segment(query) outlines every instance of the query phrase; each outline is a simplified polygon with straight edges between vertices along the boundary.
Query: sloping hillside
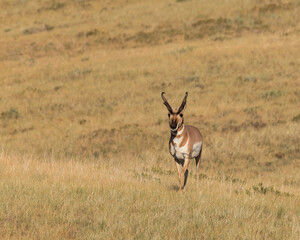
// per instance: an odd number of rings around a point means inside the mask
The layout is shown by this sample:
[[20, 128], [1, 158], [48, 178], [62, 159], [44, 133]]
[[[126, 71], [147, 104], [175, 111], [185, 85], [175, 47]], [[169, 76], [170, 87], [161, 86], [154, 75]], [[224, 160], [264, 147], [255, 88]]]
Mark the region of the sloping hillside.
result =
[[[227, 238], [232, 239], [298, 239], [300, 232], [299, 192], [300, 188], [300, 4], [299, 0], [273, 1], [226, 1], [186, 0], [148, 1], [38, 0], [1, 0], [0, 5], [0, 138], [2, 153], [0, 159], [0, 223], [0, 238], [57, 239], [65, 238], [78, 239], [120, 238], [189, 239]], [[184, 122], [198, 127], [204, 137], [203, 159], [201, 165], [202, 180], [199, 189], [195, 189], [194, 162], [190, 165], [191, 174], [186, 193], [177, 195], [177, 180], [174, 163], [168, 151], [169, 129], [166, 109], [159, 96], [164, 90], [171, 105], [179, 106], [185, 92], [189, 92]]]

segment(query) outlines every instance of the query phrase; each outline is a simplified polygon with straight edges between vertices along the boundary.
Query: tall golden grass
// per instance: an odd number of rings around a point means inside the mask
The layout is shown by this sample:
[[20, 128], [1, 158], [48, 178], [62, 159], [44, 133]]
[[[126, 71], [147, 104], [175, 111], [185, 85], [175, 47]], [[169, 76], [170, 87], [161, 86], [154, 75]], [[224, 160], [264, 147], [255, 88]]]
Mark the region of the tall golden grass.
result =
[[[0, 141], [1, 145], [0, 164], [0, 239], [250, 239], [300, 239], [300, 176], [300, 126], [300, 35], [300, 1], [207, 1], [203, 0], [133, 1], [17, 1], [1, 0], [0, 5]], [[186, 90], [189, 94], [184, 122], [198, 127], [204, 136], [203, 158], [201, 164], [201, 179], [199, 190], [195, 186], [195, 163], [190, 164], [190, 175], [185, 194], [177, 194], [177, 181], [174, 162], [168, 152], [169, 129], [166, 110], [160, 97], [160, 91], [165, 91], [172, 106], [179, 105]]]

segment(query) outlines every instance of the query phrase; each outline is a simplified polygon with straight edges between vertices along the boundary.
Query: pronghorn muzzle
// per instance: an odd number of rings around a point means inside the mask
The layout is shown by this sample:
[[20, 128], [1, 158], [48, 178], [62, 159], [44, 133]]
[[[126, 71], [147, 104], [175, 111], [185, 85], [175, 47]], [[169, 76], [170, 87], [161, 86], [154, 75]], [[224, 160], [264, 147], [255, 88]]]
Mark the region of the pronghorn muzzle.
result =
[[170, 128], [172, 132], [177, 132], [178, 128], [179, 129], [183, 122], [182, 118], [181, 121], [177, 122], [177, 121], [170, 123]]
[[171, 130], [175, 130], [176, 129], [178, 124], [176, 120], [175, 120], [171, 122], [170, 121], [170, 126]]

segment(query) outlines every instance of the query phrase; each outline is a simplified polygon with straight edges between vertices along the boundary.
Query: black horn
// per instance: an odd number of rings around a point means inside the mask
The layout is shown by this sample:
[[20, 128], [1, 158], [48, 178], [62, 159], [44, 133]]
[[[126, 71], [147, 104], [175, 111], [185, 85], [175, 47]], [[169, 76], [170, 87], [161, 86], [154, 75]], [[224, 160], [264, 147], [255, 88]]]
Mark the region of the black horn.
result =
[[164, 104], [167, 108], [170, 113], [174, 113], [173, 112], [172, 108], [164, 96], [165, 92], [163, 92], [162, 91], [161, 96], [164, 102]]
[[180, 107], [179, 106], [178, 113], [179, 113], [183, 111], [185, 107], [188, 94], [188, 92], [186, 92], [185, 96]]

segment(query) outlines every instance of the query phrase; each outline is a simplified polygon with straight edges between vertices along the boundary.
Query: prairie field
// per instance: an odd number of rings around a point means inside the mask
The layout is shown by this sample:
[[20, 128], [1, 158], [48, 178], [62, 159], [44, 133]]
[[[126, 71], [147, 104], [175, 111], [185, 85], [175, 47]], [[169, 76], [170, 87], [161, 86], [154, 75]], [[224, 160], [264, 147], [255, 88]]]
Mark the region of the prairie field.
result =
[[[296, 239], [300, 239], [300, 0], [243, 1], [233, 0], [151, 0], [110, 0], [0, 0], [0, 239]], [[170, 135], [167, 112], [160, 95], [163, 90], [172, 107], [179, 107], [186, 91], [189, 92], [185, 114], [185, 123], [199, 128], [204, 138], [199, 187], [196, 187], [195, 162], [190, 163], [190, 172], [186, 190], [178, 194], [178, 182], [175, 164], [169, 152], [168, 143]]]

